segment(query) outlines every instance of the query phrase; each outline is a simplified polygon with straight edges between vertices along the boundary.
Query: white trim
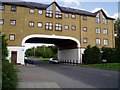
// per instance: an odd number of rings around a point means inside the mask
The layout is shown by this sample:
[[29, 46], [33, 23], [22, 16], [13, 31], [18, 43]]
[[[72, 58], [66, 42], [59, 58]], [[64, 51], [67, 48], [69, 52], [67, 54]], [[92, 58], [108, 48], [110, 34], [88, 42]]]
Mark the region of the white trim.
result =
[[38, 38], [49, 38], [62, 39], [69, 39], [75, 41], [77, 43], [77, 47], [80, 47], [80, 43], [76, 38], [67, 36], [63, 36], [53, 35], [55, 34], [51, 35], [47, 35], [37, 34], [31, 34], [33, 35], [29, 35], [25, 37], [22, 41], [22, 46], [24, 46], [26, 40], [28, 40], [28, 39], [37, 37]]

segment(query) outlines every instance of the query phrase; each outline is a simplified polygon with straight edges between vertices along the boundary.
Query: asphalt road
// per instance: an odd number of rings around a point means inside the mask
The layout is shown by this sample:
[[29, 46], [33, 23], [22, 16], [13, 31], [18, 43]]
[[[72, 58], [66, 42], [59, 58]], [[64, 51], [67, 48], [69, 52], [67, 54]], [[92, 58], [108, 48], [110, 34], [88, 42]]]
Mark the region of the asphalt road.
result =
[[[105, 70], [98, 69], [88, 68], [77, 66], [73, 66], [61, 64], [49, 64], [49, 62], [44, 61], [40, 61], [38, 62], [35, 58], [31, 58], [31, 61], [32, 59], [34, 63], [33, 67], [32, 65], [23, 66], [19, 66], [20, 72], [19, 74], [20, 82], [52, 82], [56, 83], [59, 87], [63, 88], [118, 88], [120, 83], [120, 78], [118, 77], [120, 74], [120, 72]], [[112, 89], [114, 90], [116, 89]]]

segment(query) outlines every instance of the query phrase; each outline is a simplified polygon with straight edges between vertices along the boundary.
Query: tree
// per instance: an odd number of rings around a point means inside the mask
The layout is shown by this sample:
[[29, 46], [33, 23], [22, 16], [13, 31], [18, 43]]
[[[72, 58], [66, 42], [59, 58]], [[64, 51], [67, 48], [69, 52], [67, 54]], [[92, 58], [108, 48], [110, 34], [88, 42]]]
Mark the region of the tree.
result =
[[7, 43], [7, 38], [6, 40], [4, 33], [2, 36], [2, 60], [6, 60], [4, 59], [8, 56]]
[[85, 64], [91, 64], [100, 63], [101, 61], [101, 56], [100, 49], [96, 46], [91, 47], [90, 45], [88, 46], [87, 46], [86, 50], [84, 52], [84, 58], [83, 59]]

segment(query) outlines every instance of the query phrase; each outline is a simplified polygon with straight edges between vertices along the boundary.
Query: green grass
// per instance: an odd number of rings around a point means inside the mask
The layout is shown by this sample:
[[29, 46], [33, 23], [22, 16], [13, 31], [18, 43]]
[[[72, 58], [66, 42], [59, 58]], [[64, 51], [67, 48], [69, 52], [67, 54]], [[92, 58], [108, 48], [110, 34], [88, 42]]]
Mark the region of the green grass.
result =
[[89, 67], [102, 69], [112, 70], [116, 71], [120, 71], [120, 63], [107, 63], [105, 64], [92, 64], [82, 65], [80, 66]]
[[45, 58], [41, 57], [39, 58], [38, 59], [38, 60], [47, 61], [49, 61], [50, 58]]

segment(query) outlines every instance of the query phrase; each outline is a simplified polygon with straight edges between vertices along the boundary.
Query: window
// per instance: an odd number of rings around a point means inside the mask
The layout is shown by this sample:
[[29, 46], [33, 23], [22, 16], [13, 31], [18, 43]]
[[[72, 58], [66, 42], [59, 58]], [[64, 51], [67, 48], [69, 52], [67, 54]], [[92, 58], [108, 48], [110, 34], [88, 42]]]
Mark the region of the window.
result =
[[33, 21], [29, 21], [29, 25], [30, 27], [34, 27], [34, 22]]
[[99, 45], [101, 44], [101, 40], [100, 39], [96, 39], [96, 44]]
[[103, 32], [103, 34], [107, 35], [108, 34], [108, 30], [106, 29], [104, 29]]
[[5, 6], [4, 5], [0, 5], [0, 10], [4, 10], [5, 8]]
[[76, 15], [72, 15], [72, 18], [75, 19], [76, 17]]
[[14, 12], [16, 11], [16, 6], [11, 6], [11, 11], [15, 11]]
[[10, 24], [14, 26], [15, 24], [16, 26], [16, 20], [10, 20]]
[[55, 16], [57, 18], [62, 18], [62, 13], [60, 11], [56, 11]]
[[52, 17], [53, 15], [52, 11], [51, 10], [47, 10], [46, 13], [46, 17]]
[[83, 43], [87, 43], [87, 38], [83, 38]]
[[96, 34], [100, 34], [101, 33], [100, 28], [96, 28]]
[[30, 9], [29, 11], [32, 15], [33, 13], [34, 15], [35, 11], [34, 9]]
[[76, 30], [76, 26], [72, 25], [72, 30]]
[[83, 16], [83, 20], [87, 20], [87, 16]]
[[65, 14], [65, 18], [69, 18], [69, 14]]
[[2, 19], [0, 19], [0, 25], [3, 25], [4, 24], [4, 20]]
[[52, 23], [46, 23], [45, 27], [47, 31], [48, 30], [52, 30], [53, 26]]
[[100, 23], [100, 14], [99, 12], [96, 16], [96, 23]]
[[16, 40], [15, 39], [15, 35], [14, 34], [10, 34], [9, 36], [9, 40], [12, 41]]
[[65, 30], [69, 30], [69, 26], [67, 25], [65, 25]]
[[57, 31], [61, 31], [62, 29], [62, 24], [55, 24], [55, 30]]
[[106, 39], [104, 39], [104, 45], [108, 45], [108, 40]]
[[107, 24], [108, 22], [109, 21], [105, 18], [103, 18], [103, 24]]
[[38, 10], [38, 14], [42, 14], [42, 10]]
[[42, 27], [42, 23], [40, 22], [38, 22], [38, 27], [41, 28]]
[[87, 27], [84, 27], [83, 30], [85, 32], [87, 32]]

